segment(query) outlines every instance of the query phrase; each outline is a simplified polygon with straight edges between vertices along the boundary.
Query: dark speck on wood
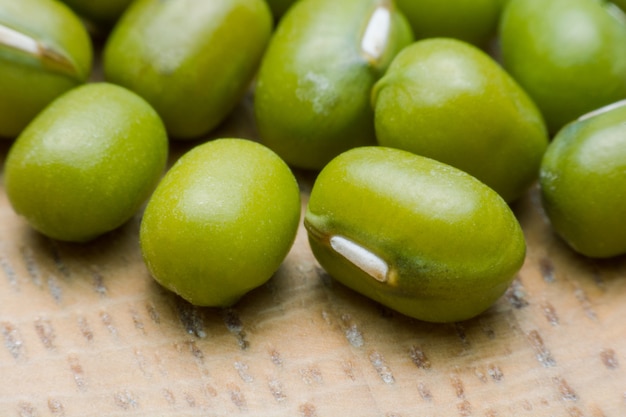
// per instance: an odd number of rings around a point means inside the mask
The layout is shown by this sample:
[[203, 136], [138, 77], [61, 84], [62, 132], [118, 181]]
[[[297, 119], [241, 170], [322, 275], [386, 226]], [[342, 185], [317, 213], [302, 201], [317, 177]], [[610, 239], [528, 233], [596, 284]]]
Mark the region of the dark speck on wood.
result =
[[193, 357], [199, 361], [203, 362], [204, 360], [204, 354], [200, 348], [197, 345], [195, 341], [192, 340], [187, 342], [186, 343]]
[[395, 380], [394, 376], [382, 355], [379, 352], [375, 351], [369, 354], [369, 358], [372, 365], [379, 375], [382, 381], [387, 384], [394, 384]]
[[36, 410], [34, 406], [30, 403], [25, 402], [21, 402], [18, 406], [18, 416], [21, 417], [36, 417], [39, 415]]
[[92, 273], [93, 287], [94, 291], [101, 296], [106, 296], [107, 294], [107, 288], [104, 283], [104, 278], [101, 273], [97, 271], [93, 271]]
[[58, 247], [58, 243], [52, 239], [49, 239], [49, 246], [50, 254], [58, 271], [66, 278], [69, 278], [70, 274], [70, 270], [65, 263], [62, 258]]
[[76, 385], [81, 391], [85, 391], [87, 387], [87, 383], [85, 378], [84, 371], [77, 357], [75, 356], [68, 356], [68, 362]]
[[237, 372], [242, 380], [247, 383], [252, 383], [254, 380], [253, 376], [248, 372], [249, 368], [247, 364], [243, 362], [239, 361], [234, 362], [234, 367]]
[[228, 387], [229, 394], [232, 402], [240, 411], [247, 411], [248, 407], [247, 406], [247, 402], [243, 393], [239, 387], [231, 384]]
[[578, 395], [572, 388], [564, 378], [560, 377], [554, 377], [553, 379], [562, 398], [562, 399], [570, 401], [578, 401]]
[[13, 267], [10, 263], [4, 256], [0, 256], [0, 268], [4, 273], [8, 280], [9, 284], [14, 290], [18, 291], [19, 289], [17, 275]]
[[147, 304], [146, 305], [146, 309], [150, 318], [154, 324], [160, 324], [160, 315], [153, 303], [149, 303]]
[[179, 318], [187, 333], [200, 338], [206, 337], [206, 334], [204, 326], [204, 321], [200, 313], [199, 308], [182, 299], [177, 297], [176, 305]]
[[174, 395], [172, 391], [170, 389], [164, 388], [162, 391], [163, 396], [169, 405], [174, 405], [176, 404], [176, 400]]
[[185, 393], [184, 396], [185, 400], [187, 404], [190, 408], [195, 408], [196, 406], [196, 401], [194, 397], [189, 393]]
[[226, 309], [222, 310], [223, 319], [226, 326], [230, 333], [234, 335], [240, 348], [243, 350], [247, 349], [249, 346], [249, 342], [246, 337], [247, 336], [242, 322], [236, 310], [231, 308]]
[[16, 359], [20, 359], [24, 357], [24, 344], [20, 334], [17, 328], [11, 323], [4, 322], [0, 324], [1, 331], [4, 338], [4, 342], [5, 346], [11, 355]]
[[272, 363], [280, 368], [283, 364], [283, 360], [280, 353], [275, 349], [271, 349], [270, 352], [270, 358]]
[[600, 355], [603, 363], [607, 369], [614, 370], [619, 368], [619, 362], [616, 355], [615, 351], [612, 349], [606, 349], [602, 351]]
[[300, 374], [303, 381], [308, 385], [315, 383], [321, 385], [323, 382], [323, 377], [321, 372], [318, 367], [313, 366], [306, 368], [300, 369]]
[[115, 404], [119, 407], [125, 410], [134, 409], [139, 407], [138, 401], [135, 398], [131, 392], [127, 390], [124, 390], [119, 392], [114, 395]]
[[597, 316], [586, 293], [584, 289], [580, 287], [576, 282], [575, 284], [574, 293], [581, 305], [588, 318], [593, 321], [597, 320]]
[[556, 311], [554, 307], [551, 303], [546, 301], [546, 302], [542, 303], [541, 307], [543, 311], [544, 315], [549, 323], [554, 326], [557, 326], [559, 323], [559, 318]]
[[283, 385], [279, 380], [274, 378], [270, 378], [268, 382], [269, 389], [274, 399], [278, 402], [282, 402], [287, 399], [284, 389]]
[[48, 289], [51, 295], [57, 304], [61, 304], [63, 296], [63, 292], [61, 287], [55, 275], [50, 275], [47, 281], [48, 285]]
[[25, 265], [28, 273], [32, 281], [36, 286], [41, 287], [42, 283], [40, 270], [34, 257], [32, 249], [28, 247], [23, 247], [20, 251]]
[[507, 290], [505, 294], [506, 299], [514, 308], [519, 309], [528, 306], [529, 302], [526, 299], [526, 292], [524, 287], [520, 279], [516, 278], [511, 284]]
[[504, 376], [502, 370], [496, 365], [491, 364], [488, 368], [488, 373], [492, 378], [495, 382], [501, 382]]
[[465, 326], [464, 328], [463, 324], [456, 322], [458, 323], [454, 323], [454, 327], [456, 334], [461, 342], [463, 348], [467, 350], [471, 347], [465, 331]]
[[554, 265], [550, 259], [546, 258], [542, 258], [539, 262], [540, 271], [543, 278], [545, 282], [549, 283], [553, 283], [555, 280], [555, 272]]
[[352, 347], [359, 348], [364, 345], [364, 339], [362, 334], [356, 323], [352, 319], [351, 315], [347, 314], [343, 314], [341, 317], [345, 336]]
[[454, 374], [450, 376], [450, 380], [451, 384], [455, 391], [456, 397], [460, 399], [464, 399], [465, 397], [465, 390], [463, 382], [461, 380], [458, 375]]
[[412, 346], [409, 350], [409, 355], [412, 361], [418, 368], [426, 370], [431, 368], [431, 363], [427, 356], [421, 348], [417, 346]]
[[472, 416], [472, 408], [470, 402], [466, 400], [465, 400], [457, 404], [457, 408], [461, 417], [468, 417]]
[[420, 382], [418, 385], [418, 391], [421, 397], [426, 401], [427, 401], [431, 402], [433, 397], [431, 392], [425, 384]]
[[117, 329], [114, 324], [111, 316], [108, 312], [104, 311], [103, 310], [100, 314], [100, 318], [103, 324], [107, 329], [111, 335], [116, 336], [117, 336]]
[[78, 319], [78, 324], [79, 330], [87, 342], [92, 342], [94, 338], [94, 335], [92, 330], [86, 318], [82, 316], [81, 315]]
[[138, 332], [142, 334], [145, 334], [145, 327], [143, 322], [140, 316], [138, 311], [132, 308], [131, 308], [130, 312], [132, 319], [134, 325]]
[[55, 349], [54, 342], [56, 336], [52, 324], [49, 320], [41, 318], [37, 318], [34, 323], [36, 332], [39, 338], [46, 349], [51, 350]]
[[304, 403], [299, 406], [299, 412], [302, 417], [317, 417], [316, 407], [313, 404], [309, 403]]
[[59, 401], [55, 399], [51, 398], [49, 399], [48, 400], [48, 408], [52, 414], [52, 415], [59, 416], [64, 416], [65, 412], [63, 404]]
[[529, 341], [531, 345], [535, 351], [537, 360], [545, 367], [552, 367], [556, 366], [556, 362], [548, 348], [545, 345], [543, 340], [541, 336], [537, 330], [531, 330], [527, 335]]

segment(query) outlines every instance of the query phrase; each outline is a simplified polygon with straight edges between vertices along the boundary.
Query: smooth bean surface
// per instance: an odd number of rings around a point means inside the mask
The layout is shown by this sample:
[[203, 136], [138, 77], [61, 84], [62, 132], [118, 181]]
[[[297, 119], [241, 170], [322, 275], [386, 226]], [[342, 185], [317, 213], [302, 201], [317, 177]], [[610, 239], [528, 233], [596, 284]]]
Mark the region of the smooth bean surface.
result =
[[247, 292], [265, 283], [279, 267], [293, 244], [300, 217], [300, 198], [298, 185], [288, 166], [274, 153], [264, 146], [250, 140], [228, 138], [214, 140], [198, 146], [182, 156], [166, 175], [151, 198], [142, 220], [140, 238], [144, 259], [155, 280], [193, 304], [205, 306], [230, 306]]
[[214, 0], [208, 1], [186, 0], [169, 1], [155, 0], [136, 0], [116, 25], [106, 44], [103, 56], [104, 74], [108, 81], [124, 86], [136, 92], [153, 105], [162, 118], [171, 137], [179, 139], [195, 139], [208, 133], [221, 123], [245, 94], [254, 75], [272, 31], [272, 15], [264, 0]]
[[453, 167], [405, 151], [382, 147], [364, 147], [348, 151], [333, 159], [320, 173], [313, 187], [305, 216], [305, 223], [314, 255], [330, 275], [347, 286], [403, 314], [426, 321], [447, 322], [467, 319], [483, 312], [502, 295], [523, 263], [526, 245], [521, 228], [510, 208], [498, 194], [473, 177]]
[[260, 68], [255, 95], [255, 112], [261, 140], [292, 166], [308, 169], [320, 169], [335, 156], [352, 147], [375, 143], [373, 116], [369, 101], [370, 90], [375, 81], [382, 75], [397, 52], [413, 40], [409, 25], [391, 1], [383, 0], [299, 0], [280, 22]]
[[588, 257], [604, 258], [611, 257], [626, 253], [626, 223], [624, 222], [626, 213], [626, 101], [622, 101], [581, 118], [567, 125], [558, 133], [549, 147], [542, 162], [540, 179], [543, 205], [554, 229], [574, 250]]
[[626, 15], [609, 2], [592, 0], [511, 0], [505, 8], [500, 24], [500, 38], [502, 61], [505, 68], [531, 96], [542, 112], [551, 133], [555, 134], [566, 124], [588, 112], [626, 97]]
[[380, 145], [402, 149], [452, 165], [473, 175], [500, 193], [505, 200], [512, 201], [518, 198], [537, 178], [542, 155], [548, 143], [547, 131], [540, 112], [526, 93], [494, 60], [481, 50], [467, 43], [452, 39], [437, 38], [418, 41], [398, 54], [383, 78], [376, 83], [372, 95], [377, 140]]
[[137, 95], [121, 87], [104, 83], [91, 83], [71, 90], [57, 99], [34, 119], [12, 145], [6, 159], [4, 182], [9, 200], [16, 212], [24, 217], [35, 229], [52, 238], [65, 241], [87, 241], [120, 226], [134, 215], [154, 189], [164, 170], [168, 152], [168, 144], [164, 126], [154, 109]]

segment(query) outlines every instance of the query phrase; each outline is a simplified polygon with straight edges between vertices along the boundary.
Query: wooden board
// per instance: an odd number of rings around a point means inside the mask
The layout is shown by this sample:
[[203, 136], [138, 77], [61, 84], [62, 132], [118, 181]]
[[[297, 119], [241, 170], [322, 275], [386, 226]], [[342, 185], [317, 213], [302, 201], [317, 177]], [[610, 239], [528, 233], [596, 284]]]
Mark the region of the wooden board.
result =
[[[513, 206], [529, 241], [526, 263], [507, 293], [488, 312], [468, 322], [440, 325], [424, 323], [396, 314], [334, 282], [318, 265], [310, 252], [304, 229], [300, 227], [295, 245], [279, 271], [267, 284], [249, 294], [231, 309], [195, 308], [158, 286], [150, 277], [142, 261], [138, 243], [139, 214], [123, 228], [86, 245], [58, 243], [35, 233], [14, 213], [0, 185], [0, 416], [294, 416], [311, 417], [334, 416], [386, 417], [435, 416], [619, 417], [626, 415], [626, 261], [622, 258], [598, 263], [575, 255], [553, 236], [540, 205], [536, 187]], [[213, 137], [256, 137], [249, 96]], [[298, 172], [304, 207], [314, 176]], [[172, 144], [172, 161], [196, 143]], [[9, 143], [1, 143], [0, 160], [4, 161]]]

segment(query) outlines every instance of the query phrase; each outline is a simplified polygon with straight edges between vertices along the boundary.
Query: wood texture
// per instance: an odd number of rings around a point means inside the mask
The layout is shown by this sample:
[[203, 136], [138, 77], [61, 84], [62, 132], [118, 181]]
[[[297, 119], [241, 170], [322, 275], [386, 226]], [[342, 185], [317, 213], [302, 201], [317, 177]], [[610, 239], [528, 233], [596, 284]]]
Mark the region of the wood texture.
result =
[[[615, 417], [626, 416], [626, 278], [626, 263], [623, 258], [599, 262], [577, 256], [555, 238], [541, 210], [536, 187], [513, 206], [529, 241], [526, 262], [508, 292], [488, 312], [468, 322], [440, 325], [424, 323], [401, 316], [350, 291], [325, 274], [313, 258], [302, 226], [288, 258], [272, 279], [228, 310], [196, 308], [159, 287], [150, 277], [142, 261], [138, 243], [139, 214], [123, 228], [86, 245], [58, 243], [37, 234], [14, 214], [0, 185], [0, 416], [41, 416], [358, 416], [362, 417], [457, 416], [508, 417], [512, 416]], [[214, 136], [256, 137], [249, 97]], [[311, 174], [298, 173], [304, 208], [313, 179]], [[195, 144], [172, 144], [172, 161]], [[0, 161], [4, 161], [9, 143], [0, 144]]]

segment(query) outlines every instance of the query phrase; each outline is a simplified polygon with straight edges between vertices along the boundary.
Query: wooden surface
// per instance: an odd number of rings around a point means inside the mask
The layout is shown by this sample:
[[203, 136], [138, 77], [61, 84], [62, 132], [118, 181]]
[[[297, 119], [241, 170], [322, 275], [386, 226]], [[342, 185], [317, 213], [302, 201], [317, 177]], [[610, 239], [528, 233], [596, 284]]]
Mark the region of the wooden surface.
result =
[[[336, 283], [321, 270], [311, 254], [303, 227], [284, 265], [269, 282], [226, 310], [195, 308], [158, 286], [150, 277], [142, 261], [138, 244], [139, 214], [123, 228], [87, 245], [60, 244], [36, 234], [14, 214], [0, 185], [0, 416], [358, 416], [362, 417], [457, 416], [507, 417], [512, 416], [615, 417], [626, 416], [626, 260], [594, 262], [575, 255], [554, 237], [541, 210], [536, 187], [514, 206], [528, 238], [527, 260], [509, 291], [488, 312], [473, 320], [456, 324], [436, 325], [416, 321], [391, 312]], [[249, 97], [214, 136], [255, 137]], [[298, 172], [304, 205], [314, 177]], [[172, 161], [194, 144], [173, 144]], [[3, 163], [9, 143], [1, 143], [0, 158]]]

